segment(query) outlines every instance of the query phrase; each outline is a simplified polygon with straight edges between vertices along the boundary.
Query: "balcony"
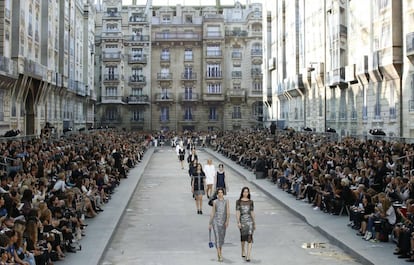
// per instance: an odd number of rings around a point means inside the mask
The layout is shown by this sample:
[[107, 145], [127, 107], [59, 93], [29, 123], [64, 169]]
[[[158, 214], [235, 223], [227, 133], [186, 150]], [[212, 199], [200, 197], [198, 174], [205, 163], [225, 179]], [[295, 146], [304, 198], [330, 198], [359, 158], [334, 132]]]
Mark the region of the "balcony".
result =
[[104, 104], [121, 104], [123, 103], [122, 98], [122, 96], [101, 96], [101, 103]]
[[205, 79], [222, 79], [222, 71], [206, 71], [205, 75]]
[[102, 61], [105, 62], [117, 62], [121, 61], [121, 52], [119, 51], [117, 52], [103, 52], [102, 55]]
[[36, 62], [29, 59], [25, 59], [24, 64], [24, 70], [25, 74], [36, 76], [42, 79], [42, 78], [47, 79], [47, 68], [41, 64]]
[[345, 67], [342, 67], [335, 69], [332, 71], [327, 72], [327, 85], [332, 87], [337, 86], [342, 86], [347, 85], [347, 82], [345, 80]]
[[104, 40], [111, 40], [115, 39], [116, 40], [122, 38], [122, 32], [119, 30], [108, 30], [101, 33], [101, 39]]
[[120, 79], [119, 78], [119, 74], [104, 74], [103, 77], [103, 82], [106, 83], [119, 83]]
[[197, 79], [197, 74], [192, 72], [193, 73], [182, 73], [181, 75], [181, 79], [184, 81], [196, 81]]
[[0, 72], [2, 72], [13, 76], [17, 76], [18, 75], [17, 72], [18, 72], [17, 67], [17, 63], [9, 58], [0, 55]]
[[74, 84], [74, 90], [75, 90], [77, 95], [82, 96], [86, 96], [86, 92], [85, 85], [83, 82], [79, 81], [75, 81]]
[[228, 37], [247, 37], [248, 33], [246, 30], [226, 30], [225, 32], [225, 36]]
[[150, 39], [149, 35], [125, 35], [124, 38], [124, 42], [130, 43], [139, 42], [148, 42]]
[[133, 24], [134, 23], [146, 23], [147, 21], [147, 16], [144, 14], [134, 14], [129, 17], [129, 23]]
[[147, 56], [143, 54], [132, 54], [134, 55], [129, 55], [128, 58], [128, 63], [131, 64], [147, 64]]
[[199, 33], [193, 32], [163, 32], [159, 33], [155, 33], [153, 37], [154, 42], [155, 41], [201, 41], [201, 36]]
[[133, 105], [144, 104], [149, 104], [149, 96], [147, 95], [129, 95], [129, 96], [124, 98], [123, 101], [127, 104]]
[[221, 50], [208, 51], [207, 49], [206, 54], [206, 58], [221, 58], [223, 57], [222, 52]]
[[204, 35], [204, 39], [219, 39], [223, 38], [223, 35], [221, 31], [206, 31]]
[[414, 60], [414, 32], [413, 32], [406, 34], [406, 53], [410, 60]]
[[228, 101], [233, 102], [244, 102], [245, 100], [246, 95], [246, 91], [243, 89], [231, 89], [227, 91], [227, 97]]
[[120, 13], [116, 11], [109, 11], [103, 14], [103, 16], [104, 19], [121, 19], [122, 17], [121, 18], [121, 13]]
[[128, 85], [133, 86], [142, 86], [146, 85], [146, 77], [143, 75], [131, 75], [129, 78]]
[[225, 99], [225, 95], [221, 93], [204, 93], [203, 96], [203, 101], [206, 102], [223, 102]]
[[170, 103], [174, 102], [174, 94], [169, 92], [165, 93], [166, 92], [162, 93], [156, 93], [154, 99], [155, 102], [158, 103]]
[[172, 75], [173, 77], [172, 73], [157, 73], [157, 80], [160, 81], [172, 81]]
[[200, 98], [198, 93], [188, 93], [182, 92], [184, 93], [180, 93], [180, 101], [184, 103], [185, 101], [185, 103], [192, 102], [197, 102], [201, 99]]

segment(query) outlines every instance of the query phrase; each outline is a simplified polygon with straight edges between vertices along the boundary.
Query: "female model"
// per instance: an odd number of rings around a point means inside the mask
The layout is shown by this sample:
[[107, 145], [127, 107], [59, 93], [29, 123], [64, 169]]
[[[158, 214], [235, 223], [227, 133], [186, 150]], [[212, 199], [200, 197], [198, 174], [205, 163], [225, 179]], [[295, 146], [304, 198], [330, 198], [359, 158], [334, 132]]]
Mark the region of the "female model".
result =
[[[236, 215], [238, 228], [240, 229], [241, 241], [242, 257], [245, 258], [247, 262], [250, 262], [250, 258], [252, 246], [253, 238], [253, 233], [255, 229], [255, 223], [254, 206], [253, 202], [250, 198], [250, 191], [248, 187], [243, 187], [241, 191], [240, 198], [236, 202]], [[245, 251], [245, 243], [247, 240], [247, 254]]]
[[219, 164], [217, 174], [216, 172], [215, 184], [216, 190], [220, 188], [222, 188], [224, 191], [224, 195], [226, 195], [228, 190], [226, 181], [225, 177], [225, 173], [223, 168], [224, 168], [223, 164]]
[[209, 226], [209, 230], [213, 228], [215, 239], [215, 243], [217, 251], [218, 261], [223, 261], [222, 254], [222, 247], [224, 243], [225, 236], [227, 227], [228, 227], [230, 215], [229, 207], [229, 203], [227, 199], [224, 199], [224, 188], [217, 188], [217, 199], [213, 203], [212, 211], [210, 217]]
[[200, 163], [198, 163], [196, 169], [192, 174], [193, 179], [192, 184], [192, 193], [194, 194], [196, 201], [197, 214], [202, 214], [202, 197], [205, 193], [205, 175], [202, 169], [202, 167]]

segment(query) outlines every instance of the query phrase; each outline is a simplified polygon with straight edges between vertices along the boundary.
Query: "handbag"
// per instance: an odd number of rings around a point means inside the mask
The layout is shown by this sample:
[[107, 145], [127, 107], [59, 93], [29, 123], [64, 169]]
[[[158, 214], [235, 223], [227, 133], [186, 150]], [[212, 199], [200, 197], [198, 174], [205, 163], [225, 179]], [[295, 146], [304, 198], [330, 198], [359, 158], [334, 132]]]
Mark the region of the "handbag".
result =
[[210, 198], [208, 202], [208, 205], [213, 206], [213, 201], [217, 199], [217, 192], [214, 192], [212, 196]]
[[213, 248], [214, 246], [214, 244], [211, 240], [211, 229], [209, 229], [209, 243], [208, 244], [209, 248]]

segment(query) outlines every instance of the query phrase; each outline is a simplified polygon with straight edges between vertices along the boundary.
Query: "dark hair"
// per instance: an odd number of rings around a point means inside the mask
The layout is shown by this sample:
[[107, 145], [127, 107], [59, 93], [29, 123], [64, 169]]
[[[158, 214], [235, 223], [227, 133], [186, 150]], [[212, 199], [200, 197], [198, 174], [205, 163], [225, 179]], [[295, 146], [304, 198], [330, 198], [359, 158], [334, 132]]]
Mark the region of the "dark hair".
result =
[[249, 191], [248, 192], [248, 199], [250, 199], [250, 189], [247, 187], [243, 187], [241, 191], [240, 198], [239, 198], [240, 200], [243, 196], [244, 189], [245, 190]]
[[222, 191], [224, 195], [224, 188], [222, 187], [218, 187], [216, 190], [217, 194], [219, 192], [217, 191]]

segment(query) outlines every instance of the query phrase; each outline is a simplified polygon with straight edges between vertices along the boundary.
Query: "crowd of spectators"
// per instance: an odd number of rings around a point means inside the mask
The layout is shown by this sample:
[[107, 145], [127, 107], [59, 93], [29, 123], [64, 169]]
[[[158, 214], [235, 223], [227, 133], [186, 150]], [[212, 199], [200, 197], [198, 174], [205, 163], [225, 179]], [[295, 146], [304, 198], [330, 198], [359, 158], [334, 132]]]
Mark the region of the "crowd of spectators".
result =
[[246, 130], [234, 132], [224, 132], [220, 134], [211, 142], [212, 148], [244, 167], [254, 172], [257, 178], [266, 178], [285, 191], [292, 194], [297, 200], [308, 202], [313, 209], [332, 215], [348, 215], [350, 220], [349, 226], [353, 228], [356, 234], [369, 242], [377, 242], [393, 240], [397, 245], [394, 253], [400, 258], [405, 258], [409, 261], [414, 261], [414, 144], [386, 141], [378, 137], [373, 139], [360, 139], [349, 137], [344, 138], [339, 141], [333, 141], [329, 134], [320, 134], [309, 132], [296, 132], [292, 130]]
[[107, 130], [95, 130], [86, 132], [68, 134], [60, 138], [46, 137], [28, 139], [7, 138], [0, 141], [1, 160], [0, 165], [0, 264], [23, 264], [38, 265], [49, 264], [64, 259], [67, 252], [75, 252], [81, 250], [80, 239], [86, 235], [87, 218], [95, 218], [103, 209], [104, 204], [108, 203], [114, 190], [128, 174], [128, 170], [139, 163], [149, 145], [151, 137], [142, 133]]

